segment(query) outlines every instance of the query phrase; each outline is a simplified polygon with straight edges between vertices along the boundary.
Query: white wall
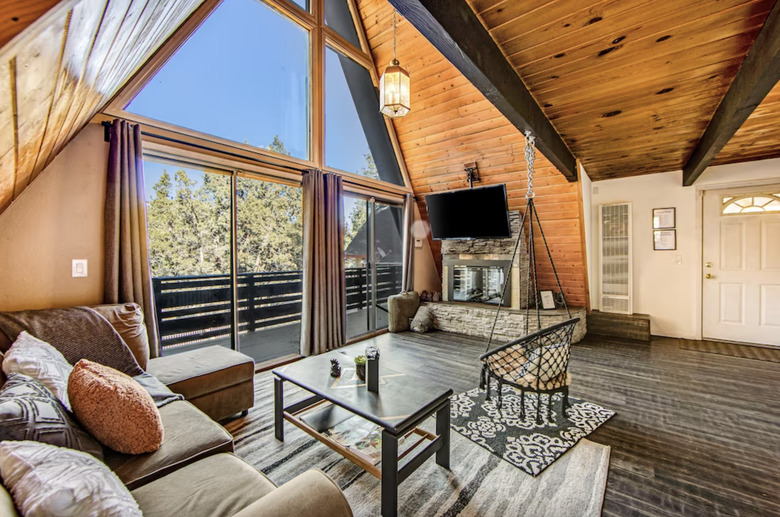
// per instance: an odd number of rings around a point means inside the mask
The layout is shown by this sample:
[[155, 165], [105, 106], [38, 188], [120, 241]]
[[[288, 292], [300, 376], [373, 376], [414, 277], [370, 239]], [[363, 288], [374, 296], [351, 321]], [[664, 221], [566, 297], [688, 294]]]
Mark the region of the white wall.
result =
[[[598, 297], [598, 284], [594, 283], [596, 262], [594, 262], [593, 253], [598, 251], [598, 247], [593, 247], [594, 239], [593, 240], [594, 223], [592, 205], [592, 182], [583, 167], [580, 164], [579, 173], [579, 177], [582, 199], [582, 211], [583, 225], [585, 238], [586, 256], [584, 257], [586, 270], [588, 271], [588, 289], [591, 308], [597, 308], [596, 302]], [[594, 221], [598, 221], [597, 217]]]
[[[599, 241], [598, 214], [600, 204], [632, 202], [633, 248], [633, 312], [651, 315], [651, 332], [656, 335], [697, 339], [701, 337], [700, 279], [701, 271], [701, 216], [700, 193], [705, 189], [749, 185], [780, 181], [780, 158], [771, 160], [709, 167], [692, 187], [682, 187], [682, 171], [678, 171], [594, 182], [590, 186], [592, 232], [588, 239], [592, 307], [596, 309], [600, 308], [598, 301], [599, 272], [598, 253]], [[653, 251], [652, 208], [676, 207], [677, 251]], [[583, 195], [583, 204], [588, 199]]]

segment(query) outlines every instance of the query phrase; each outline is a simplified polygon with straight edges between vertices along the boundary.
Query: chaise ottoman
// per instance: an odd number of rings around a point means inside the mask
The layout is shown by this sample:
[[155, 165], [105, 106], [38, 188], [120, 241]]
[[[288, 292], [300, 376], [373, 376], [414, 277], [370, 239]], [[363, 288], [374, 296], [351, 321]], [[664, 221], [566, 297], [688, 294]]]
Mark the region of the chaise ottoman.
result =
[[183, 395], [185, 399], [216, 421], [222, 420], [238, 413], [246, 413], [254, 404], [254, 361], [246, 355], [222, 346], [212, 346], [152, 359], [149, 360], [147, 371], [158, 379], [174, 392]]

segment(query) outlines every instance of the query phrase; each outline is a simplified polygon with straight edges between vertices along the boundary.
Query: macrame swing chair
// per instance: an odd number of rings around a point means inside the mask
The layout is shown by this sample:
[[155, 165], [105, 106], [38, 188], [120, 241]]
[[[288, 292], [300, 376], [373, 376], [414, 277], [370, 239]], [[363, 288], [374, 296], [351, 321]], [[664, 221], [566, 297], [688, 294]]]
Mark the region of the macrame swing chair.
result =
[[[521, 419], [525, 420], [525, 397], [527, 392], [536, 394], [536, 424], [542, 424], [541, 411], [542, 395], [547, 394], [547, 416], [552, 417], [551, 409], [553, 396], [559, 392], [563, 394], [561, 413], [566, 417], [570, 376], [567, 370], [571, 343], [574, 329], [580, 318], [571, 316], [534, 202], [533, 180], [535, 153], [535, 138], [528, 130], [525, 134], [525, 158], [527, 163], [528, 189], [526, 194], [527, 206], [522, 218], [507, 276], [509, 276], [526, 228], [528, 237], [526, 279], [526, 308], [524, 322], [524, 336], [494, 349], [490, 349], [507, 287], [509, 281], [505, 280], [486, 349], [486, 353], [481, 356], [482, 366], [480, 388], [486, 389], [486, 400], [491, 400], [491, 384], [494, 379], [498, 385], [498, 410], [502, 408], [502, 395], [504, 384], [510, 385], [520, 392]], [[568, 316], [566, 321], [545, 328], [541, 327], [540, 294], [537, 279], [536, 240], [534, 232], [534, 222], [542, 240], [560, 295], [560, 300]], [[533, 304], [536, 314], [536, 329], [529, 333], [531, 310]]]

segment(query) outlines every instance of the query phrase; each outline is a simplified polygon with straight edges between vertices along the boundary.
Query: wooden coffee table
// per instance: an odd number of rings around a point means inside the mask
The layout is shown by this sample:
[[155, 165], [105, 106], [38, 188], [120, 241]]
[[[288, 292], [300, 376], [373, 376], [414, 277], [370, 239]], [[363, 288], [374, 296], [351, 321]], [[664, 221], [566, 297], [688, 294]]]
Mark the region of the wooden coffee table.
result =
[[[452, 389], [413, 378], [402, 373], [384, 369], [380, 357], [380, 385], [377, 393], [367, 391], [365, 383], [355, 379], [353, 357], [363, 351], [353, 348], [353, 354], [343, 351], [334, 351], [308, 358], [274, 370], [275, 420], [275, 436], [279, 441], [284, 441], [284, 420], [287, 420], [381, 480], [382, 516], [389, 517], [397, 515], [398, 486], [431, 456], [435, 454], [437, 464], [449, 469], [450, 453], [450, 398]], [[381, 428], [381, 460], [377, 466], [369, 458], [351, 447], [347, 447], [316, 429], [304, 415], [328, 414], [332, 405], [358, 416]], [[286, 380], [311, 393], [305, 400], [285, 406], [283, 388]], [[436, 413], [436, 434], [418, 428], [419, 424]], [[338, 358], [343, 370], [340, 378], [330, 377], [330, 358]], [[399, 439], [404, 442], [399, 455]]]

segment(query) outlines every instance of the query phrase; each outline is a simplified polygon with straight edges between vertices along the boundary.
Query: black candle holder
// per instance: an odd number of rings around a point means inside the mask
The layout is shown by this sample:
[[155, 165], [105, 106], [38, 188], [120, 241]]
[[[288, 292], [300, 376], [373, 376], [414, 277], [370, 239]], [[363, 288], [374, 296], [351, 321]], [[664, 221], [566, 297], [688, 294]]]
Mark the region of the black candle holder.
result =
[[378, 392], [379, 388], [379, 351], [376, 347], [370, 346], [365, 349], [366, 363], [366, 376], [367, 390], [373, 392]]

